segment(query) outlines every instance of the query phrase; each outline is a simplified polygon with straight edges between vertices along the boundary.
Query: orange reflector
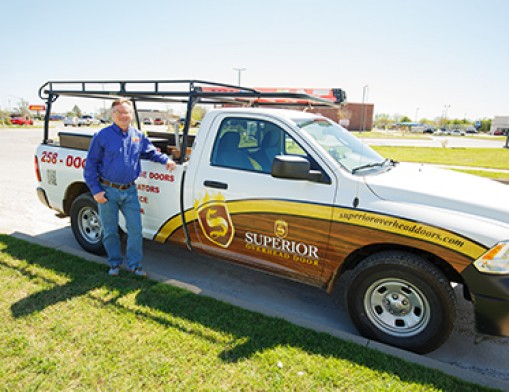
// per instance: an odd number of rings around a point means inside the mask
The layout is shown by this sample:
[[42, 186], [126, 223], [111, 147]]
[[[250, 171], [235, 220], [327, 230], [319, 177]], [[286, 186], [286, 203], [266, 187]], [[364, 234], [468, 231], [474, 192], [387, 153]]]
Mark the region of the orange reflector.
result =
[[498, 254], [505, 245], [506, 244], [498, 244], [484, 255], [482, 258], [484, 260], [493, 260]]

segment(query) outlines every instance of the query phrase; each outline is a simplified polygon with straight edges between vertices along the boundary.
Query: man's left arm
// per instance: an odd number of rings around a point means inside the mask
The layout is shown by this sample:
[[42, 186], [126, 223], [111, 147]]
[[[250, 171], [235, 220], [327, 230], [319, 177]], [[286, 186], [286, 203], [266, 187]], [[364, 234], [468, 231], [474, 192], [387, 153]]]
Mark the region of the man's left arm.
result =
[[158, 151], [155, 147], [144, 134], [142, 137], [142, 150], [141, 157], [152, 161], [161, 163], [165, 165], [167, 170], [173, 171], [176, 166], [175, 162], [167, 155]]

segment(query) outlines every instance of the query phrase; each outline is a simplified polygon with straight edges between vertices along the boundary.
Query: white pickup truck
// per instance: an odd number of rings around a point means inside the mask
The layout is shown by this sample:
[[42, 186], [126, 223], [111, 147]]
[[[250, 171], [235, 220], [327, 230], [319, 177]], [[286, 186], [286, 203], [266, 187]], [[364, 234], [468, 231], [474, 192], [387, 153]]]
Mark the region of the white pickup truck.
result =
[[[474, 303], [476, 329], [481, 334], [509, 337], [509, 187], [493, 181], [418, 164], [397, 163], [381, 156], [337, 124], [320, 115], [265, 106], [320, 105], [338, 106], [345, 98], [342, 90], [330, 90], [327, 96], [317, 97], [309, 91], [277, 91], [249, 89], [200, 81], [127, 81], [123, 82], [64, 82], [48, 82], [41, 87], [39, 94], [47, 103], [48, 115], [53, 102], [61, 95], [105, 99], [129, 97], [135, 105], [140, 101], [184, 102], [188, 108], [184, 131], [148, 133], [155, 145], [174, 157], [178, 163], [175, 171], [169, 175], [161, 165], [148, 161], [142, 162], [142, 174], [136, 183], [141, 204], [145, 238], [165, 243], [182, 245], [193, 250], [318, 287], [332, 294], [345, 272], [350, 272], [344, 292], [350, 317], [363, 336], [419, 353], [432, 351], [447, 340], [455, 322], [456, 302], [453, 285], [461, 284], [466, 298]], [[63, 132], [51, 139], [46, 122], [43, 141], [37, 150], [35, 159], [39, 198], [47, 206], [69, 216], [75, 238], [89, 252], [102, 253], [102, 230], [95, 203], [83, 179], [83, 169], [91, 136], [83, 131]], [[195, 103], [221, 105], [206, 114], [196, 135], [188, 133], [192, 109]], [[102, 87], [105, 83], [119, 86], [106, 92]]]

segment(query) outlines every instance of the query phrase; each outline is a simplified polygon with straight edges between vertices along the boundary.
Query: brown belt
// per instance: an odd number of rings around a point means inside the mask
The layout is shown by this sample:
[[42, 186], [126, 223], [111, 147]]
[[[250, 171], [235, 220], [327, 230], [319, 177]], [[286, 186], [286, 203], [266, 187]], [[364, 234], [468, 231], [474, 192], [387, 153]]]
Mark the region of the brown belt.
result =
[[100, 179], [100, 183], [101, 183], [107, 186], [115, 188], [121, 190], [125, 190], [129, 188], [133, 185], [134, 185], [134, 181], [128, 184], [122, 184], [114, 183], [104, 179]]

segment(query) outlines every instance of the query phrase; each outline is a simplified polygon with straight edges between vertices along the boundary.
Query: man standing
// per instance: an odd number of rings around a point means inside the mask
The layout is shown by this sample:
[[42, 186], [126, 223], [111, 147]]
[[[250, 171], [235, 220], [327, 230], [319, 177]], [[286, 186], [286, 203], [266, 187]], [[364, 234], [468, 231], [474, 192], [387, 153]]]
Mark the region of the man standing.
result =
[[88, 152], [84, 172], [84, 178], [94, 198], [98, 204], [99, 215], [103, 228], [103, 243], [107, 253], [110, 267], [109, 275], [118, 276], [123, 260], [118, 226], [119, 210], [123, 214], [126, 223], [127, 235], [127, 245], [125, 258], [128, 270], [139, 276], [147, 276], [141, 267], [142, 253], [142, 229], [140, 207], [136, 186], [134, 182], [139, 176], [141, 169], [140, 158], [148, 159], [165, 165], [168, 170], [172, 171], [176, 165], [168, 156], [158, 151], [143, 133], [131, 125], [133, 108], [131, 103], [127, 98], [116, 99], [112, 104], [112, 115], [114, 124], [102, 129], [93, 136]]

